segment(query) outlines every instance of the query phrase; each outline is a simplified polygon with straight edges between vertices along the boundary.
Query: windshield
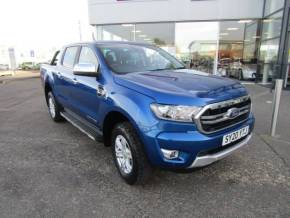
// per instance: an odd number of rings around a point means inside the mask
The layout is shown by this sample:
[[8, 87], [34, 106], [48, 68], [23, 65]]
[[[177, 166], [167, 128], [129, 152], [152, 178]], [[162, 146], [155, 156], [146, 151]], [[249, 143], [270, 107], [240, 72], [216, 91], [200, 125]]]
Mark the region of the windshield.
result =
[[176, 59], [163, 50], [159, 48], [152, 46], [139, 45], [127, 44], [112, 44], [108, 45], [104, 44], [98, 46], [107, 64], [111, 69], [114, 73], [123, 74], [135, 72], [154, 71], [174, 69], [184, 69], [184, 65]]

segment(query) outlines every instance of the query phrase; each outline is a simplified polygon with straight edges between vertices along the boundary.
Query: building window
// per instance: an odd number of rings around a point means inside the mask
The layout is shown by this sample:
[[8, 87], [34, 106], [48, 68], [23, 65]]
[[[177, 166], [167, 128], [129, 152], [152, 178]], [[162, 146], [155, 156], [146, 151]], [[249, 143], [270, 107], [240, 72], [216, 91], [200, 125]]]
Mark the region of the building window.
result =
[[157, 23], [155, 24], [136, 24], [135, 31], [135, 37], [136, 41], [146, 43], [151, 43], [162, 48], [167, 51], [173, 55], [177, 54], [176, 53], [175, 47], [174, 45], [175, 23]]
[[264, 41], [263, 41], [260, 48], [260, 61], [267, 64], [274, 64], [277, 60], [278, 51], [279, 45], [279, 38], [278, 38], [270, 40]]
[[257, 39], [260, 36], [257, 36], [258, 25], [258, 21], [256, 21], [246, 24], [245, 29], [245, 38], [244, 40], [245, 44], [256, 43]]
[[265, 9], [264, 16], [268, 16], [268, 15], [273, 13], [283, 8], [284, 6], [284, 0], [266, 0], [265, 5]]
[[254, 44], [245, 44], [244, 47], [243, 55], [243, 59], [244, 61], [249, 63], [256, 64], [256, 45]]
[[190, 68], [209, 73], [216, 73], [216, 68], [214, 63], [217, 63], [217, 54], [219, 22], [188, 22], [186, 23], [175, 23], [175, 36], [176, 56], [189, 66]]
[[262, 40], [270, 39], [272, 38], [279, 37], [281, 32], [282, 21], [283, 11], [276, 13], [273, 15], [263, 20], [263, 27], [262, 36]]
[[275, 39], [267, 40], [262, 42], [260, 48], [260, 55], [259, 59], [261, 63], [262, 83], [266, 83], [272, 81], [276, 76], [275, 67], [277, 59], [278, 53], [280, 37]]
[[224, 22], [220, 22], [219, 33], [219, 57], [222, 58], [230, 58], [234, 60], [242, 59], [243, 54], [244, 34], [245, 29], [245, 25], [244, 23], [240, 23], [236, 21], [226, 21]]
[[111, 25], [97, 26], [97, 39], [100, 40], [104, 40], [123, 41], [134, 41], [135, 32], [134, 34], [135, 25], [131, 24], [123, 24], [121, 25]]
[[262, 83], [266, 83], [270, 82], [278, 76], [277, 63], [279, 47], [280, 39], [282, 24], [283, 11], [279, 10], [284, 6], [284, 1], [279, 0], [271, 1], [266, 0], [265, 12], [272, 15], [266, 17], [263, 21], [263, 25], [262, 29], [261, 42], [260, 50], [259, 61], [261, 68], [259, 72], [260, 76], [262, 79]]
[[[256, 75], [257, 61], [257, 42], [259, 38], [257, 35], [258, 21], [246, 20], [236, 20], [238, 21], [208, 22], [177, 22], [157, 23], [135, 24], [109, 25], [97, 26], [97, 35], [98, 40], [121, 40], [134, 41], [153, 44], [165, 50], [173, 55], [186, 64], [188, 68], [204, 72], [234, 77], [238, 79], [252, 79]], [[245, 74], [243, 78], [239, 76], [241, 72]]]
[[257, 31], [258, 21], [246, 20], [241, 20], [239, 21], [226, 21], [220, 23], [219, 44], [219, 56], [218, 71], [222, 76], [226, 76], [241, 80], [251, 80], [255, 79], [257, 70], [257, 39], [258, 41]]

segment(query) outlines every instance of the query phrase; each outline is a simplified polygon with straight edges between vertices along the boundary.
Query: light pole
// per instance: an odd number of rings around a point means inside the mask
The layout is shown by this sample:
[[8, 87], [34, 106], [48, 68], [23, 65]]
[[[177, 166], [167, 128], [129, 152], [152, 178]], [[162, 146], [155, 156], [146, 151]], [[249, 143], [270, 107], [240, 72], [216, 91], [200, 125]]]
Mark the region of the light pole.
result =
[[276, 129], [278, 116], [280, 104], [280, 101], [282, 92], [283, 84], [283, 80], [281, 79], [277, 79], [275, 82], [275, 90], [274, 94], [273, 109], [272, 119], [271, 128], [271, 135], [273, 138], [276, 134]]

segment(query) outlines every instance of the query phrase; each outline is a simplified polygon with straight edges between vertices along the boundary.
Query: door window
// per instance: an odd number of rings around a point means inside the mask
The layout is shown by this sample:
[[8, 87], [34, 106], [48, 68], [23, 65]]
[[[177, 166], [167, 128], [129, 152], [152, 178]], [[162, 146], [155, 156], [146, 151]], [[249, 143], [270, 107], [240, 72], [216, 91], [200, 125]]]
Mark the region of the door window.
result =
[[93, 51], [88, 47], [82, 47], [79, 58], [79, 63], [88, 63], [97, 65], [98, 63], [98, 61]]
[[78, 47], [68, 47], [65, 52], [62, 63], [63, 66], [71, 68], [74, 66], [75, 59], [78, 49]]

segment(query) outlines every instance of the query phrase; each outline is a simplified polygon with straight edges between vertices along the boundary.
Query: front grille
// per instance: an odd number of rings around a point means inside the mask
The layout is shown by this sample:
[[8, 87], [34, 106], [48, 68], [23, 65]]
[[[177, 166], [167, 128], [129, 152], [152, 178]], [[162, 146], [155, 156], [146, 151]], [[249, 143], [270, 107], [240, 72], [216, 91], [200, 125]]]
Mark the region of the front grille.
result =
[[[229, 127], [242, 122], [246, 120], [249, 116], [251, 108], [251, 100], [249, 96], [245, 96], [239, 98], [210, 105], [206, 106], [201, 112], [197, 119], [196, 118], [197, 125], [202, 132], [207, 133], [212, 133]], [[230, 115], [231, 110], [234, 110], [238, 113], [232, 118]]]

